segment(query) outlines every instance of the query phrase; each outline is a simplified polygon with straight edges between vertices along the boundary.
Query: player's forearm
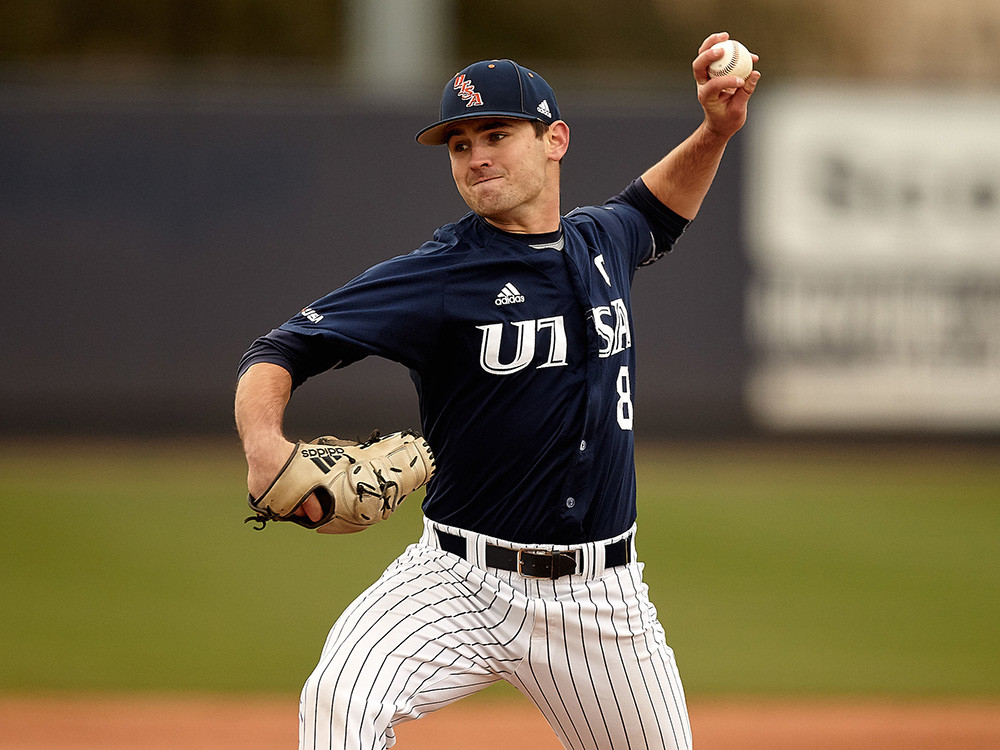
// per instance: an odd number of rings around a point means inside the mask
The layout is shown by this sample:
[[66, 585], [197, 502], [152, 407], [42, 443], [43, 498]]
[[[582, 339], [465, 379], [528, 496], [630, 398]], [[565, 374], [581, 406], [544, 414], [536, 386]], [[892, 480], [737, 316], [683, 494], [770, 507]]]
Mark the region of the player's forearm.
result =
[[292, 381], [290, 373], [278, 365], [263, 362], [252, 365], [242, 376], [237, 386], [235, 401], [235, 417], [237, 429], [248, 457], [252, 460], [257, 453], [272, 451], [276, 443], [284, 442], [283, 427], [284, 412], [291, 395]]
[[690, 220], [695, 218], [713, 182], [729, 139], [712, 131], [704, 122], [695, 132], [642, 175], [642, 180], [653, 194], [665, 205], [684, 218]]

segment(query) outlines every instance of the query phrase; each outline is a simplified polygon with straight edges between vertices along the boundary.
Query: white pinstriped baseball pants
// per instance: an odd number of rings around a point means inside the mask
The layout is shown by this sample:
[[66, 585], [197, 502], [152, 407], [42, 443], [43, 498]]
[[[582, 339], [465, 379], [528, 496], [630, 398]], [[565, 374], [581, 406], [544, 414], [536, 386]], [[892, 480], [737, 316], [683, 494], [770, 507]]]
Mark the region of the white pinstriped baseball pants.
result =
[[[395, 744], [393, 727], [443, 707], [503, 679], [511, 683], [539, 708], [565, 748], [576, 750], [690, 750], [691, 736], [683, 691], [674, 659], [641, 578], [642, 564], [634, 562], [604, 570], [603, 548], [609, 541], [547, 549], [582, 549], [582, 573], [553, 580], [524, 579], [518, 573], [482, 567], [486, 541], [519, 546], [427, 521], [420, 542], [408, 547], [375, 583], [344, 611], [330, 632], [318, 664], [303, 688], [300, 703], [300, 750], [382, 750]], [[439, 549], [436, 528], [466, 537], [471, 562]]]

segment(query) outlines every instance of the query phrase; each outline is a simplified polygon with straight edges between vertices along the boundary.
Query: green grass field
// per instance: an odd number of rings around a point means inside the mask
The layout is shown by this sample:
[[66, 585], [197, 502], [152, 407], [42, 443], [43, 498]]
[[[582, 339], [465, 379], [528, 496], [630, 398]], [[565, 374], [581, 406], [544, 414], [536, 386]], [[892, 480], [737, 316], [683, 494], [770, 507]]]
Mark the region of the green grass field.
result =
[[[689, 694], [954, 696], [1000, 697], [1000, 449], [846, 446], [834, 448], [672, 444], [642, 449], [639, 462], [640, 514], [638, 543], [651, 592], [678, 658]], [[397, 518], [362, 534], [334, 538], [274, 525], [261, 534], [245, 526], [244, 463], [235, 442], [209, 443], [72, 443], [56, 456], [32, 444], [0, 446], [4, 522], [0, 526], [0, 690], [297, 692], [334, 618], [420, 530], [419, 496], [410, 497]]]

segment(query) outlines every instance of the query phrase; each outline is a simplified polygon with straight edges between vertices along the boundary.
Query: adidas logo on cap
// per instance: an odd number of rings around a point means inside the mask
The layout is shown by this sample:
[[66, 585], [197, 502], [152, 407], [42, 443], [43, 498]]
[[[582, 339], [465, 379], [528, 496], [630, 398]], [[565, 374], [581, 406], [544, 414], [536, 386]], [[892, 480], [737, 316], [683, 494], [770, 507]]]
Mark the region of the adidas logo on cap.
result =
[[547, 118], [551, 118], [552, 114], [549, 106], [548, 101], [543, 99], [540, 103], [536, 109], [542, 115]]
[[499, 306], [520, 303], [525, 301], [524, 297], [513, 284], [507, 283], [499, 292], [495, 300], [494, 305]]

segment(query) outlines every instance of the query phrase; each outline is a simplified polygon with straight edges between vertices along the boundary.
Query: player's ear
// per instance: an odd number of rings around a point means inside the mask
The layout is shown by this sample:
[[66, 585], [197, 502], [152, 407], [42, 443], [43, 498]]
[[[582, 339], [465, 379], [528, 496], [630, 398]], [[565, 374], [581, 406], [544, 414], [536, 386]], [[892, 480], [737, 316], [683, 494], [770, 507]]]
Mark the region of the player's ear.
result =
[[549, 158], [555, 161], [560, 162], [568, 149], [569, 141], [569, 129], [567, 124], [561, 120], [557, 120], [551, 124], [547, 130], [546, 136], [547, 140], [547, 149]]

